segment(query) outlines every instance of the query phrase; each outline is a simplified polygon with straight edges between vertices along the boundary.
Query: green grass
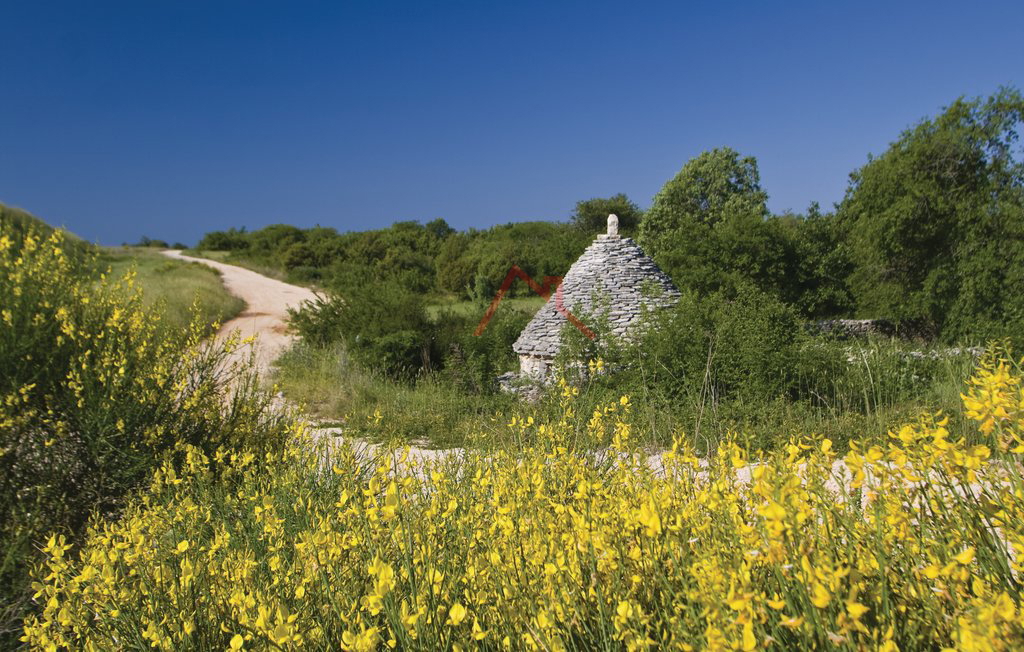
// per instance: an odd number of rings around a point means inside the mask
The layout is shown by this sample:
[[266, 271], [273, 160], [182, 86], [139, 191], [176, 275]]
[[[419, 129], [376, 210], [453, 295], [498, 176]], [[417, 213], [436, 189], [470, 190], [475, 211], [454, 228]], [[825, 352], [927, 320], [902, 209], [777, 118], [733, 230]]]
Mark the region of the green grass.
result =
[[246, 307], [243, 300], [228, 293], [223, 285], [219, 274], [211, 268], [201, 264], [170, 259], [153, 249], [134, 247], [111, 247], [102, 249], [98, 263], [101, 270], [109, 269], [113, 277], [120, 277], [134, 268], [138, 285], [142, 288], [144, 302], [148, 308], [160, 309], [163, 323], [170, 329], [185, 329], [190, 322], [193, 304], [197, 302], [200, 316], [204, 323], [222, 323], [240, 313]]
[[[668, 402], [634, 374], [631, 382], [617, 374], [599, 377], [581, 384], [575, 408], [582, 428], [595, 410], [625, 394], [632, 398], [635, 441], [653, 450], [671, 445], [673, 436], [682, 433], [704, 455], [714, 449], [719, 441], [732, 434], [754, 449], [776, 450], [794, 437], [816, 435], [832, 439], [837, 449], [845, 451], [851, 442], [886, 444], [888, 431], [940, 410], [952, 417], [948, 428], [954, 437], [966, 435], [971, 429], [962, 416], [960, 393], [975, 364], [970, 354], [924, 361], [906, 356], [915, 346], [897, 342], [829, 343], [843, 348], [841, 364], [803, 379], [801, 394], [812, 398], [769, 397], [698, 404], [694, 396]], [[517, 398], [500, 392], [479, 394], [464, 391], [446, 381], [444, 372], [406, 383], [392, 381], [351, 361], [341, 345], [320, 348], [299, 343], [279, 360], [275, 381], [289, 399], [299, 404], [323, 423], [339, 424], [353, 434], [375, 439], [386, 438], [436, 447], [464, 446], [499, 447], [508, 444], [505, 422], [528, 407]], [[556, 394], [529, 408], [536, 414], [556, 414], [558, 407]], [[371, 427], [378, 409], [382, 417], [382, 426]]]
[[219, 262], [226, 262], [232, 253], [228, 251], [203, 250], [187, 249], [183, 251], [185, 255], [213, 260]]
[[[515, 410], [517, 401], [511, 395], [501, 394], [472, 395], [454, 388], [434, 377], [423, 378], [412, 384], [394, 382], [360, 367], [351, 361], [341, 344], [319, 349], [299, 342], [276, 362], [275, 382], [288, 399], [302, 406], [304, 412], [324, 426], [340, 426], [350, 434], [370, 439], [409, 442], [422, 446], [445, 448], [479, 440], [482, 433], [491, 442], [505, 429], [506, 415]], [[375, 425], [375, 414], [380, 414], [381, 422]]]
[[186, 255], [200, 258], [204, 258], [215, 261], [242, 267], [274, 279], [308, 287], [315, 287], [314, 284], [298, 281], [289, 277], [286, 271], [275, 265], [258, 261], [246, 256], [229, 251], [205, 250], [188, 249], [183, 251]]

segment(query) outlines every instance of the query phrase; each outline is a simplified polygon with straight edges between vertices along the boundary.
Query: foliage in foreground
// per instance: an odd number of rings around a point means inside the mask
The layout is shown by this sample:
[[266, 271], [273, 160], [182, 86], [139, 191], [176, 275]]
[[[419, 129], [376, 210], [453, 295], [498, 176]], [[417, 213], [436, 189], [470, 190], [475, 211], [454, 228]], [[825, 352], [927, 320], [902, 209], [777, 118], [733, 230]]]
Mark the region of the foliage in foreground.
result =
[[422, 297], [389, 282], [367, 280], [348, 291], [323, 298], [290, 311], [290, 324], [307, 349], [337, 349], [342, 342], [348, 355], [362, 367], [395, 380], [409, 382], [440, 372], [457, 387], [477, 394], [490, 393], [496, 389], [494, 379], [497, 374], [512, 368], [516, 359], [511, 346], [531, 317], [530, 312], [504, 304], [498, 307], [482, 333], [476, 335], [479, 319], [487, 308], [481, 303], [478, 313], [459, 314], [452, 310], [442, 310], [432, 315]]
[[[573, 308], [598, 338], [590, 340], [569, 324], [563, 330], [563, 347], [556, 362], [581, 386], [582, 412], [625, 394], [635, 397], [641, 439], [655, 447], [669, 446], [676, 431], [683, 429], [703, 454], [732, 431], [751, 435], [745, 443], [773, 449], [795, 434], [811, 432], [829, 436], [844, 453], [848, 439], [883, 440], [886, 432], [923, 412], [957, 412], [960, 388], [974, 367], [976, 349], [936, 350], [922, 342], [902, 342], [883, 337], [845, 340], [809, 334], [792, 308], [768, 294], [748, 285], [703, 296], [687, 290], [673, 308], [647, 315], [630, 341], [612, 335], [605, 305], [591, 313]], [[430, 315], [414, 302], [398, 303], [399, 290], [383, 287], [379, 291], [359, 293], [350, 302], [331, 299], [294, 315], [292, 323], [303, 340], [278, 361], [277, 383], [288, 398], [311, 409], [318, 418], [340, 423], [371, 440], [429, 441], [432, 446], [459, 446], [470, 440], [500, 447], [505, 439], [497, 429], [480, 427], [500, 413], [507, 422], [515, 402], [494, 382], [498, 373], [519, 368], [512, 347], [530, 316], [504, 300], [479, 338], [474, 333], [476, 315], [447, 312]], [[558, 402], [545, 397], [533, 416], [558, 419]], [[364, 418], [380, 411], [389, 427], [360, 430]], [[585, 373], [579, 360], [604, 361], [599, 373]], [[959, 435], [965, 433], [963, 419], [954, 419], [949, 429]], [[331, 343], [332, 333], [345, 332], [344, 343]], [[408, 335], [409, 348], [399, 346], [401, 334]]]
[[355, 364], [343, 347], [317, 348], [299, 343], [277, 360], [276, 382], [290, 401], [302, 406], [303, 413], [326, 424], [340, 426], [351, 436], [371, 441], [397, 442], [444, 448], [473, 442], [480, 445], [501, 446], [505, 435], [503, 425], [517, 406], [518, 398], [506, 392], [490, 391], [484, 393], [466, 392], [463, 384], [475, 380], [474, 360], [470, 357], [462, 365], [454, 365], [444, 372], [419, 378], [413, 383], [398, 383]]
[[[581, 382], [581, 400], [591, 405], [609, 401], [623, 394], [633, 395], [646, 442], [659, 447], [668, 446], [681, 428], [703, 455], [732, 433], [741, 433], [747, 446], [771, 450], [784, 445], [789, 437], [810, 431], [831, 438], [839, 451], [845, 452], [850, 440], [884, 442], [887, 431], [925, 412], [944, 410], [954, 415], [960, 406], [959, 391], [975, 367], [977, 349], [934, 349], [921, 342], [903, 342], [883, 337], [844, 340], [808, 333], [791, 307], [749, 285], [704, 296], [684, 291], [677, 304], [642, 318], [632, 339], [614, 337], [606, 312], [576, 313], [598, 336], [592, 341], [568, 324], [562, 330], [562, 348], [555, 362]], [[954, 419], [949, 430], [965, 435], [963, 419]], [[582, 369], [577, 360], [593, 360], [597, 365], [590, 369]]]
[[[27, 625], [25, 641], [41, 648], [278, 649], [458, 649], [471, 647], [529, 649], [863, 649], [1018, 649], [1024, 644], [1019, 557], [1024, 551], [1024, 484], [1020, 476], [1024, 439], [1024, 395], [1020, 367], [990, 355], [971, 380], [962, 403], [987, 446], [950, 438], [942, 417], [931, 416], [893, 432], [888, 446], [855, 447], [839, 464], [829, 441], [793, 441], [785, 450], [753, 460], [739, 445], [725, 445], [705, 464], [680, 445], [653, 466], [632, 445], [631, 402], [625, 397], [593, 413], [585, 429], [574, 429], [574, 390], [563, 384], [563, 418], [552, 422], [515, 419], [508, 427], [523, 445], [520, 453], [498, 452], [418, 465], [399, 451], [370, 458], [343, 444], [329, 461], [298, 448], [262, 457], [218, 452], [213, 459], [192, 448], [184, 465], [164, 464], [147, 492], [115, 522], [96, 521], [84, 546], [76, 550], [58, 537], [50, 539], [36, 585], [40, 613]], [[228, 470], [217, 478], [210, 465], [226, 463]], [[597, 444], [607, 445], [604, 453], [587, 453]]]
[[0, 648], [16, 628], [29, 597], [28, 570], [39, 545], [51, 531], [60, 530], [75, 539], [85, 528], [91, 511], [113, 516], [123, 504], [125, 495], [145, 484], [164, 458], [186, 443], [211, 453], [220, 446], [278, 450], [287, 436], [287, 423], [267, 411], [269, 400], [256, 389], [253, 378], [226, 364], [227, 348], [199, 344], [208, 324], [194, 319], [191, 328], [177, 331], [160, 327], [160, 310], [147, 307], [131, 273], [119, 280], [94, 279], [95, 256], [59, 232], [31, 223], [19, 231], [4, 219], [0, 233], [0, 484]]

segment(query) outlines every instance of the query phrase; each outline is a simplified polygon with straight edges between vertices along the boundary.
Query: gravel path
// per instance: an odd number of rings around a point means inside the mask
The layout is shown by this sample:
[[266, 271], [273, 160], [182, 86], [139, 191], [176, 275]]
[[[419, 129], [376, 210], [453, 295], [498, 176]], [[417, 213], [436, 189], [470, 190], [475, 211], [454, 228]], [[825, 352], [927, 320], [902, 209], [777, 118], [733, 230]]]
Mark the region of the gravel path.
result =
[[168, 250], [161, 253], [169, 257], [190, 262], [198, 262], [217, 270], [227, 291], [245, 301], [247, 307], [238, 316], [223, 324], [217, 336], [222, 338], [237, 330], [244, 338], [255, 336], [254, 342], [236, 351], [233, 355], [238, 359], [245, 357], [254, 349], [256, 353], [256, 363], [261, 375], [266, 377], [274, 360], [286, 350], [294, 338], [287, 330], [288, 308], [296, 308], [306, 301], [313, 301], [316, 296], [311, 290], [266, 277], [253, 271], [237, 266], [185, 255], [179, 250]]
[[[246, 302], [247, 308], [235, 318], [222, 325], [217, 337], [224, 338], [237, 329], [243, 337], [257, 336], [253, 344], [239, 349], [232, 355], [239, 360], [250, 354], [250, 346], [255, 348], [257, 365], [260, 375], [265, 378], [269, 377], [272, 363], [287, 349], [295, 337], [288, 332], [288, 309], [298, 307], [304, 302], [317, 298], [312, 290], [273, 279], [242, 267], [185, 255], [179, 250], [165, 250], [163, 254], [175, 259], [204, 264], [220, 272], [226, 290]], [[456, 454], [462, 454], [462, 449], [437, 450], [413, 447], [410, 452], [410, 458], [417, 466]], [[311, 423], [314, 437], [334, 440], [345, 435], [340, 427], [320, 428]], [[373, 459], [380, 448], [377, 444], [351, 439], [363, 459]]]

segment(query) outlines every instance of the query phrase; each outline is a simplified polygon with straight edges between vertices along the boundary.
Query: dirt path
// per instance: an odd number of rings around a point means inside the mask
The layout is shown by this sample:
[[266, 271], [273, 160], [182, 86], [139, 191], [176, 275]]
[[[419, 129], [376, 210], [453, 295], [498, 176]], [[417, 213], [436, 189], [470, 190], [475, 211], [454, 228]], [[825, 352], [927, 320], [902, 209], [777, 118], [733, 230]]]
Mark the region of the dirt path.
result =
[[[217, 337], [222, 338], [237, 330], [245, 337], [255, 335], [256, 362], [261, 376], [268, 378], [272, 362], [285, 351], [295, 338], [287, 332], [288, 309], [297, 307], [306, 301], [312, 301], [317, 297], [311, 290], [273, 279], [242, 267], [185, 255], [179, 250], [165, 250], [163, 254], [175, 259], [204, 264], [220, 272], [225, 289], [246, 302], [247, 308], [235, 318], [222, 325]], [[455, 454], [461, 454], [462, 449], [433, 450], [413, 447], [409, 458], [414, 460], [417, 466]], [[314, 437], [333, 439], [345, 436], [341, 428], [321, 428], [310, 422]], [[374, 459], [379, 445], [351, 439], [363, 459]], [[251, 348], [247, 346], [235, 351], [236, 360], [248, 355]]]
[[224, 337], [237, 329], [243, 337], [257, 336], [253, 344], [239, 349], [233, 354], [239, 358], [247, 356], [253, 348], [256, 352], [256, 363], [261, 375], [267, 377], [271, 364], [292, 343], [293, 337], [287, 331], [288, 309], [297, 307], [304, 302], [315, 300], [315, 294], [311, 290], [279, 281], [241, 267], [210, 260], [187, 256], [177, 249], [162, 252], [171, 258], [204, 264], [220, 272], [226, 291], [246, 301], [246, 308], [238, 316], [222, 325], [217, 337]]

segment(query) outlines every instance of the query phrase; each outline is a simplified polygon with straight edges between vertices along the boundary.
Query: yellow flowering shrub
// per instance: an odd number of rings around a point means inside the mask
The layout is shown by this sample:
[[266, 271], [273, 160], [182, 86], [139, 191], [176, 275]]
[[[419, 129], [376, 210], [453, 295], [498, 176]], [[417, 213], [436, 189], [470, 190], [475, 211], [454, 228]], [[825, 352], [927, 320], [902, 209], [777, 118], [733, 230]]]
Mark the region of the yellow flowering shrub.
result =
[[36, 648], [101, 650], [135, 648], [218, 650], [339, 649], [716, 649], [1012, 650], [1024, 647], [1020, 576], [1024, 539], [1024, 492], [1019, 445], [1020, 370], [1006, 359], [991, 357], [980, 368], [963, 399], [989, 445], [952, 440], [939, 414], [892, 432], [888, 445], [856, 448], [840, 459], [828, 440], [794, 440], [775, 453], [755, 455], [728, 441], [712, 459], [700, 460], [681, 443], [655, 459], [634, 448], [628, 397], [594, 411], [583, 435], [573, 426], [574, 391], [562, 386], [563, 418], [552, 423], [517, 417], [508, 426], [526, 447], [518, 452], [471, 452], [426, 463], [399, 449], [368, 457], [346, 443], [329, 450], [301, 438], [283, 453], [202, 452], [192, 447], [182, 464], [167, 463], [154, 475], [151, 486], [115, 520], [96, 519], [83, 546], [71, 546], [59, 536], [50, 539], [34, 586], [38, 612], [26, 623], [24, 640]]
[[1008, 351], [1003, 347], [993, 347], [982, 359], [974, 376], [969, 380], [967, 392], [961, 395], [967, 416], [978, 422], [980, 431], [1002, 450], [1010, 449], [1015, 453], [1024, 453], [1024, 432], [1021, 427], [1024, 422], [1024, 395], [1021, 391], [1021, 378], [1012, 367]]
[[[28, 570], [39, 541], [56, 529], [73, 539], [83, 531], [93, 510], [109, 515], [119, 510], [126, 494], [145, 485], [164, 457], [189, 444], [211, 453], [220, 446], [280, 449], [288, 435], [287, 423], [265, 409], [268, 402], [241, 369], [232, 370], [224, 365], [227, 347], [201, 343], [208, 326], [195, 319], [187, 332], [171, 333], [159, 328], [159, 311], [146, 310], [132, 274], [115, 280], [97, 274], [94, 258], [83, 243], [69, 242], [63, 233], [27, 223], [15, 228], [5, 218], [0, 224], [0, 478], [0, 647], [4, 647], [28, 595]], [[239, 375], [230, 401], [225, 380], [233, 374]]]

